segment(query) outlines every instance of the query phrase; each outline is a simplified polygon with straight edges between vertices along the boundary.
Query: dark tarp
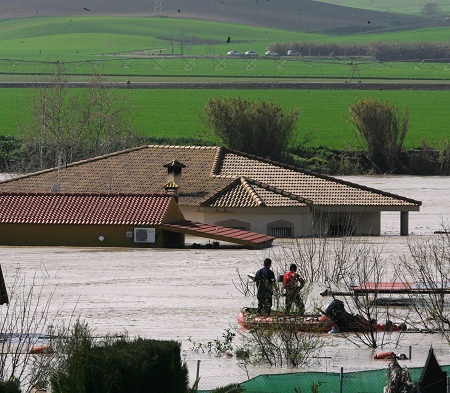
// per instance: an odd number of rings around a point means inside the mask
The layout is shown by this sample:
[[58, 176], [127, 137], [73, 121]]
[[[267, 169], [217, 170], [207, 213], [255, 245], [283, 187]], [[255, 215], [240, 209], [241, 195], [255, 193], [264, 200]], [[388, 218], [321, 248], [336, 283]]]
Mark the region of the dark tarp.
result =
[[434, 354], [432, 346], [429, 351], [428, 357], [424, 368], [422, 374], [420, 381], [420, 391], [424, 393], [447, 393], [447, 372], [443, 371], [438, 362]]
[[0, 305], [6, 304], [9, 303], [8, 294], [7, 292], [5, 283], [1, 267], [1, 264], [0, 267]]

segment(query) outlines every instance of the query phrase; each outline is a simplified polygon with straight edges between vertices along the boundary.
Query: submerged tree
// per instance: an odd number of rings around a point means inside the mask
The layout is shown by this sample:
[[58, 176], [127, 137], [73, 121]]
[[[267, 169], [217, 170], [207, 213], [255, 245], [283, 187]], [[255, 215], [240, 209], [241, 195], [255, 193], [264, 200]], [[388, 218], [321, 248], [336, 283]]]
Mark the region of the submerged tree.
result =
[[[342, 238], [335, 238], [293, 239], [277, 249], [277, 256], [273, 259], [282, 261], [287, 266], [294, 261], [298, 266], [298, 271], [305, 276], [310, 288], [318, 285], [325, 286], [326, 290], [321, 292], [321, 295], [330, 299], [328, 306], [322, 306], [317, 299], [313, 299], [317, 304], [309, 302], [309, 310], [319, 311], [327, 313], [327, 309], [331, 310], [333, 305], [337, 304], [344, 308], [341, 313], [348, 317], [348, 323], [360, 325], [358, 329], [343, 333], [347, 339], [356, 345], [362, 344], [372, 348], [376, 348], [387, 343], [398, 342], [402, 336], [401, 331], [392, 336], [389, 330], [390, 323], [393, 318], [399, 318], [388, 305], [377, 302], [378, 292], [376, 287], [372, 290], [355, 292], [353, 288], [360, 285], [364, 287], [364, 283], [375, 283], [394, 280], [386, 268], [388, 262], [383, 256], [383, 247], [377, 247], [370, 243], [363, 240], [349, 236]], [[405, 322], [402, 317], [398, 323]]]
[[50, 318], [50, 307], [54, 292], [45, 293], [46, 285], [38, 280], [35, 275], [30, 282], [21, 272], [19, 268], [12, 275], [5, 275], [6, 285], [8, 292], [9, 302], [0, 306], [0, 380], [20, 385], [22, 392], [31, 392], [40, 381], [46, 378], [49, 362], [51, 362], [52, 354], [48, 352], [47, 356], [33, 356], [32, 349], [36, 346], [42, 345], [42, 340], [49, 341], [50, 335], [45, 333], [50, 326], [54, 326], [57, 315]]
[[258, 156], [278, 160], [285, 157], [289, 146], [292, 141], [295, 126], [299, 116], [298, 111], [283, 112], [280, 106], [274, 103], [265, 101], [252, 101], [239, 98], [226, 97], [209, 100], [204, 109], [204, 114], [199, 117], [205, 126], [213, 131], [227, 147]]
[[448, 226], [443, 225], [443, 230], [431, 237], [420, 238], [416, 237], [412, 237], [408, 239], [408, 245], [411, 256], [404, 256], [401, 258], [403, 269], [399, 273], [403, 281], [408, 285], [412, 282], [420, 288], [421, 296], [416, 293], [411, 293], [411, 302], [413, 311], [415, 312], [417, 325], [422, 330], [439, 331], [450, 345], [450, 308], [445, 297], [448, 293], [448, 289], [450, 282], [450, 232]]
[[[273, 321], [267, 324], [263, 322], [251, 322], [249, 328], [237, 330], [237, 337], [241, 340], [236, 352], [240, 351], [248, 355], [240, 358], [239, 364], [244, 368], [249, 364], [256, 365], [263, 364], [275, 367], [282, 367], [297, 368], [317, 362], [317, 356], [326, 344], [324, 337], [317, 334], [317, 327], [312, 325], [312, 330], [304, 329], [298, 327], [308, 323], [305, 318], [303, 310], [295, 306], [286, 313], [286, 298], [280, 283], [274, 292], [274, 299], [271, 317]], [[238, 280], [233, 284], [244, 296], [254, 298], [256, 290], [252, 274], [244, 278], [238, 270]], [[306, 302], [312, 287], [307, 271], [300, 271], [301, 276], [306, 278], [307, 284], [302, 288], [301, 293], [302, 302]], [[277, 273], [289, 270], [289, 263], [286, 267], [286, 260], [280, 259], [274, 268], [276, 272], [275, 276], [281, 276]]]
[[[346, 335], [347, 339], [355, 343], [361, 343], [369, 347], [374, 348], [388, 344], [397, 344], [401, 337], [401, 331], [405, 327], [403, 319], [400, 324], [393, 324], [391, 319], [395, 317], [388, 301], [378, 298], [384, 291], [380, 289], [380, 283], [393, 280], [387, 276], [386, 262], [382, 256], [382, 249], [377, 249], [371, 245], [359, 243], [352, 246], [352, 251], [349, 260], [351, 267], [344, 275], [336, 276], [337, 281], [330, 282], [329, 293], [333, 298], [342, 296], [344, 300], [335, 300], [336, 307], [330, 307], [327, 313], [337, 312], [337, 318], [343, 318], [344, 324], [351, 327]], [[344, 288], [342, 292], [332, 290], [338, 286]], [[393, 329], [397, 331], [395, 336], [390, 336]], [[344, 310], [345, 305], [349, 312]], [[339, 303], [343, 306], [340, 310]], [[397, 330], [400, 325], [401, 329]]]
[[373, 168], [377, 173], [394, 173], [401, 163], [400, 159], [404, 141], [409, 129], [409, 117], [407, 108], [405, 107], [401, 115], [398, 109], [387, 101], [382, 102], [372, 98], [369, 98], [363, 101], [359, 101], [350, 107], [351, 116], [351, 120], [358, 130], [355, 134], [357, 139], [363, 147], [367, 148], [368, 159], [372, 162]]
[[64, 71], [63, 65], [58, 63], [53, 74], [34, 86], [30, 99], [30, 116], [20, 121], [18, 133], [22, 142], [24, 154], [19, 170], [26, 171], [52, 167], [64, 160], [67, 163], [113, 152], [119, 149], [130, 147], [133, 143], [129, 107], [127, 103], [127, 96], [114, 89], [101, 74], [95, 74], [89, 82], [87, 88], [71, 88]]

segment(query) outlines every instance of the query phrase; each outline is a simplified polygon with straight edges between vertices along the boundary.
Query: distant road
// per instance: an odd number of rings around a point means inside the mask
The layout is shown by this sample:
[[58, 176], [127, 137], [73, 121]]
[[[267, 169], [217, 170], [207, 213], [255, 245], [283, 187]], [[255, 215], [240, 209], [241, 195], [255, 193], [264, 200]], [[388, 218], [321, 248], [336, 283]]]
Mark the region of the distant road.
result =
[[[447, 83], [438, 82], [434, 83], [426, 82], [392, 82], [388, 81], [382, 82], [360, 82], [355, 81], [349, 82], [345, 81], [327, 82], [322, 81], [294, 82], [279, 81], [266, 82], [244, 81], [240, 82], [235, 80], [228, 82], [121, 82], [110, 82], [111, 87], [126, 89], [213, 89], [246, 90], [317, 90], [450, 90], [450, 81]], [[43, 87], [50, 84], [46, 83], [15, 82], [0, 82], [0, 88], [30, 88]], [[67, 87], [76, 88], [86, 88], [94, 85], [88, 82], [69, 82]]]

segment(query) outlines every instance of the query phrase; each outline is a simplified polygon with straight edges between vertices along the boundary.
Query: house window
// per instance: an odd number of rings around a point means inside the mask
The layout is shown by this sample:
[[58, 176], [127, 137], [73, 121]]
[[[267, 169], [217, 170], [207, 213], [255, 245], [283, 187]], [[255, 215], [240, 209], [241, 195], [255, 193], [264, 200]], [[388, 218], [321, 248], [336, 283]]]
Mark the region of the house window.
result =
[[278, 238], [291, 238], [295, 236], [293, 223], [285, 220], [278, 220], [273, 222], [272, 222], [267, 225], [267, 234]]
[[271, 227], [270, 230], [270, 235], [279, 238], [288, 238], [292, 237], [292, 229], [289, 227]]

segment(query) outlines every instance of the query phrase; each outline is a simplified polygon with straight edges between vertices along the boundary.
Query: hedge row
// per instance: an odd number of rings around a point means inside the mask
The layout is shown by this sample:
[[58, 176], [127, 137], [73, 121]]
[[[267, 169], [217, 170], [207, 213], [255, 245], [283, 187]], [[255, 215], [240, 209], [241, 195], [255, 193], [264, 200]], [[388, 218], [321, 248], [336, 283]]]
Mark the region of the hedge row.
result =
[[364, 57], [369, 56], [381, 61], [405, 61], [422, 60], [447, 61], [450, 57], [450, 49], [449, 45], [441, 43], [419, 42], [414, 43], [388, 42], [376, 42], [364, 44], [349, 44], [327, 43], [308, 42], [302, 41], [303, 42], [281, 43], [275, 43], [271, 45], [269, 49], [285, 56], [289, 50], [297, 50], [304, 56]]

